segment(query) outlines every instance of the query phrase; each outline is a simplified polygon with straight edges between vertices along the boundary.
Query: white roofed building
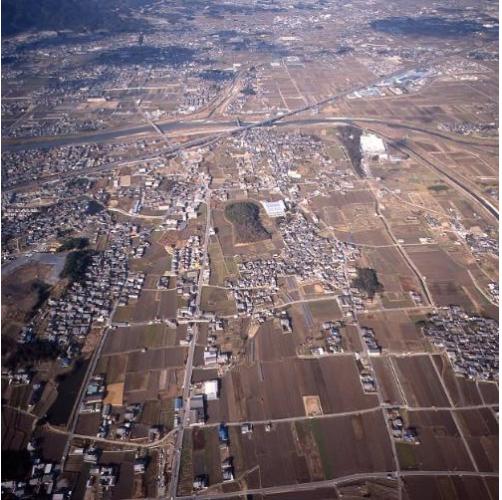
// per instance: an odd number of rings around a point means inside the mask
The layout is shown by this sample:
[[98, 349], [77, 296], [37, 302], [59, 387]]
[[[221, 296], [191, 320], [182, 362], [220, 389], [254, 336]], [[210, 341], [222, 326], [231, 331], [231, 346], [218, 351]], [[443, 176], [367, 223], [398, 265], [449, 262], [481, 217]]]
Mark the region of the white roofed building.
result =
[[213, 379], [215, 380], [209, 380], [204, 382], [203, 387], [203, 392], [207, 399], [208, 400], [214, 400], [218, 399], [219, 393], [219, 384], [217, 379]]
[[374, 134], [362, 134], [360, 140], [360, 144], [362, 153], [369, 156], [376, 155], [380, 155], [385, 154], [386, 151], [384, 142], [381, 138]]
[[283, 200], [271, 202], [261, 202], [268, 216], [272, 218], [284, 216], [286, 211], [286, 207]]

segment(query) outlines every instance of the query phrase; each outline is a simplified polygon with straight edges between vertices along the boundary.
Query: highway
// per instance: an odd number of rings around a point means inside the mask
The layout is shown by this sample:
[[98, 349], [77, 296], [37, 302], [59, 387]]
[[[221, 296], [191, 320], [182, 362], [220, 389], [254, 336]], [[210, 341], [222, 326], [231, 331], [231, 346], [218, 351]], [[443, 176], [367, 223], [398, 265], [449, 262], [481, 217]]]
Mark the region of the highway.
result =
[[497, 208], [477, 191], [468, 186], [452, 173], [439, 166], [437, 162], [433, 163], [410, 147], [402, 145], [396, 148], [401, 150], [406, 153], [407, 153], [412, 157], [418, 160], [423, 164], [425, 164], [445, 178], [455, 187], [457, 188], [478, 204], [487, 212], [498, 221], [499, 219], [499, 213]]

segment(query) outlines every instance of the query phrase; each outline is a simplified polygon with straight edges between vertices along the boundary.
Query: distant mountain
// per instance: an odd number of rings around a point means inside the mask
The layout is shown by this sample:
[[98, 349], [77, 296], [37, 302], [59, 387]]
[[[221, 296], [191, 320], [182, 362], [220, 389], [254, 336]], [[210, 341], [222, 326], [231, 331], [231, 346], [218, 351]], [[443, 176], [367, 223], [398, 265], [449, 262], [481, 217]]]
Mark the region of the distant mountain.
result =
[[131, 1], [105, 0], [1, 0], [2, 14], [2, 36], [12, 35], [26, 31], [55, 30], [92, 31], [100, 29], [108, 29], [112, 31], [134, 29], [136, 23], [126, 17], [117, 15], [118, 13], [127, 15], [131, 4], [143, 3], [136, 0]]

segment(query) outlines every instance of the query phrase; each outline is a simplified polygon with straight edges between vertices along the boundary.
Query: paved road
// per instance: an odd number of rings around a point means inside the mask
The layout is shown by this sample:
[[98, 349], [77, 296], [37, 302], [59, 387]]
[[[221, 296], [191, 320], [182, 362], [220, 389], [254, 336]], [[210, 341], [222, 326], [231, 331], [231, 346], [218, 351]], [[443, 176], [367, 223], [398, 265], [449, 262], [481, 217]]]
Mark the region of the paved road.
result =
[[417, 278], [422, 288], [425, 297], [430, 306], [435, 307], [435, 303], [433, 299], [432, 295], [427, 285], [425, 277], [421, 274], [419, 270], [406, 251], [404, 250], [392, 231], [390, 226], [387, 221], [384, 215], [381, 213], [379, 203], [376, 197], [376, 193], [374, 192], [376, 201], [376, 213], [380, 218], [389, 236], [393, 242], [395, 246], [403, 258]]
[[[78, 439], [89, 440], [96, 443], [106, 443], [121, 447], [124, 447], [132, 449], [143, 448], [150, 449], [159, 447], [165, 444], [171, 437], [176, 430], [173, 429], [161, 438], [152, 442], [144, 443], [107, 438], [100, 438], [96, 436], [72, 433], [71, 436], [72, 439]], [[70, 436], [70, 432], [66, 430], [55, 427], [49, 424], [45, 424], [45, 428], [49, 431]]]
[[74, 404], [68, 423], [68, 437], [63, 452], [61, 462], [63, 470], [68, 455], [72, 439], [74, 436], [79, 414], [79, 410], [83, 401], [87, 387], [95, 369], [110, 330], [111, 322], [117, 307], [117, 303], [115, 303], [112, 310], [100, 339], [99, 343], [93, 353], [83, 381], [80, 386], [78, 397]]
[[[175, 443], [174, 452], [174, 460], [168, 493], [168, 498], [172, 499], [176, 498], [179, 477], [184, 431], [189, 425], [190, 409], [190, 390], [195, 349], [198, 335], [198, 324], [193, 324], [193, 336], [190, 343], [186, 365], [183, 386], [183, 413]], [[209, 237], [211, 225], [211, 191], [208, 187], [206, 195], [206, 205], [207, 209], [206, 216], [206, 224], [203, 247], [202, 251], [203, 255], [199, 274], [196, 299], [195, 303], [196, 307], [195, 316], [200, 316], [200, 305], [202, 294], [202, 288], [204, 284], [204, 271], [208, 264], [208, 253]]]
[[[327, 413], [313, 417], [302, 415], [302, 416], [278, 418], [279, 419], [248, 420], [225, 422], [225, 425], [231, 427], [239, 427], [245, 423], [250, 423], [254, 425], [261, 425], [287, 423], [299, 421], [303, 421], [315, 419], [325, 419], [360, 415], [377, 411], [382, 409], [391, 409], [396, 408], [408, 411], [428, 411], [432, 412], [443, 411], [460, 411], [482, 409], [495, 409], [499, 406], [495, 404], [470, 405], [454, 407], [448, 406], [440, 407], [432, 406], [424, 407], [405, 405], [398, 405], [383, 403], [367, 408], [342, 412], [332, 413]], [[206, 424], [197, 427], [218, 427], [221, 422]]]
[[307, 491], [321, 488], [332, 487], [343, 484], [374, 479], [395, 479], [409, 477], [440, 477], [449, 476], [472, 477], [498, 477], [498, 473], [494, 472], [454, 471], [444, 471], [434, 470], [432, 471], [389, 471], [366, 473], [357, 473], [329, 480], [278, 486], [263, 488], [256, 488], [243, 491], [226, 493], [211, 492], [202, 492], [198, 495], [184, 496], [176, 497], [180, 500], [216, 499], [233, 498], [243, 496], [257, 494], [280, 494], [292, 492]]
[[[447, 171], [445, 167], [441, 166], [436, 162], [431, 162], [420, 153], [419, 153], [409, 145], [399, 144], [400, 145], [394, 144], [395, 148], [408, 155], [437, 173], [453, 186], [457, 188], [469, 198], [474, 201], [498, 221], [499, 219], [499, 213], [497, 208], [487, 199], [480, 193], [472, 187], [468, 185], [449, 170]], [[393, 139], [379, 131], [375, 131], [381, 136], [389, 140]]]

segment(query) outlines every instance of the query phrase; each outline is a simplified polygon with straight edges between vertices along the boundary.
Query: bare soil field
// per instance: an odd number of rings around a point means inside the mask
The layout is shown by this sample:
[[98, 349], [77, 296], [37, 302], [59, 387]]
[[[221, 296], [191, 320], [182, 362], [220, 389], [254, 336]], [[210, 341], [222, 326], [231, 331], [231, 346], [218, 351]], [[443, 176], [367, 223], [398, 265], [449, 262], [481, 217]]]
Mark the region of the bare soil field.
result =
[[423, 352], [431, 348], [427, 340], [405, 311], [389, 311], [384, 313], [370, 313], [358, 315], [361, 326], [365, 326], [374, 330], [376, 338], [382, 348], [392, 352], [414, 352], [412, 351]]
[[258, 420], [283, 418], [295, 416], [304, 416], [303, 396], [319, 396], [324, 414], [364, 409], [377, 405], [377, 399], [375, 395], [364, 394], [359, 378], [359, 373], [353, 356], [346, 355], [316, 359], [291, 359], [269, 362], [259, 362], [249, 366], [240, 366], [226, 374], [222, 379], [220, 397], [219, 401], [210, 401], [208, 405], [209, 422]]
[[293, 334], [284, 334], [276, 322], [269, 320], [260, 325], [254, 337], [256, 356], [258, 360], [263, 362], [277, 360], [295, 356], [295, 346]]
[[460, 406], [479, 405], [483, 404], [479, 390], [475, 381], [469, 380], [462, 376], [455, 375], [453, 369], [446, 356], [435, 355], [433, 358], [436, 365], [442, 377], [449, 394], [455, 406]]
[[94, 436], [97, 432], [101, 421], [101, 416], [98, 412], [94, 414], [81, 414], [78, 418], [76, 428], [76, 433], [90, 436]]
[[229, 435], [230, 439], [230, 451], [233, 457], [236, 477], [244, 476], [255, 468], [257, 476], [252, 478], [253, 482], [244, 480], [248, 487], [265, 487], [274, 485], [302, 483], [311, 481], [311, 475], [308, 468], [307, 459], [302, 452], [298, 453], [294, 437], [294, 424], [286, 423], [274, 424], [271, 431], [267, 432], [264, 425], [255, 425], [252, 433], [243, 435], [238, 427], [231, 427]]
[[2, 420], [2, 449], [20, 450], [26, 448], [31, 435], [34, 418], [19, 412], [14, 409], [4, 407], [2, 410], [1, 422]]
[[155, 324], [151, 325], [124, 327], [120, 327], [110, 332], [109, 333], [103, 349], [103, 355], [117, 354], [145, 348], [152, 349], [175, 346], [176, 340], [176, 331], [168, 328], [166, 324]]
[[406, 411], [407, 424], [417, 430], [420, 444], [398, 443], [397, 450], [402, 470], [474, 470], [456, 425], [449, 411]]
[[152, 241], [152, 245], [147, 248], [143, 257], [139, 259], [131, 259], [131, 270], [135, 272], [141, 271], [149, 273], [160, 274], [164, 273], [166, 270], [170, 269], [171, 263], [171, 257], [162, 244], [156, 241]]
[[316, 488], [311, 490], [298, 492], [290, 491], [292, 492], [273, 494], [265, 495], [261, 497], [256, 497], [257, 500], [323, 500], [334, 499], [338, 498], [337, 494], [334, 488], [326, 487], [322, 488]]
[[266, 431], [264, 425], [256, 425], [252, 434], [242, 435], [239, 428], [231, 427], [230, 432], [230, 450], [233, 455], [237, 476], [258, 466], [259, 474], [259, 483], [264, 487], [275, 485], [301, 483], [335, 478], [357, 472], [385, 471], [394, 469], [391, 449], [381, 412], [377, 410], [373, 413], [344, 417], [314, 419], [292, 423], [273, 424], [271, 431]]
[[206, 312], [212, 312], [216, 313], [220, 316], [227, 316], [235, 314], [237, 311], [235, 301], [231, 295], [230, 292], [221, 288], [209, 286], [203, 286], [202, 290], [201, 305], [201, 309]]
[[402, 241], [405, 244], [421, 244], [418, 238], [426, 238], [431, 236], [422, 224], [392, 224], [391, 226], [392, 232], [397, 239]]
[[342, 319], [342, 312], [338, 304], [337, 300], [334, 298], [330, 299], [315, 301], [311, 301], [305, 304], [310, 310], [315, 324], [320, 326], [323, 322], [328, 321], [334, 321]]
[[65, 434], [56, 433], [48, 430], [45, 428], [39, 428], [34, 432], [34, 437], [39, 440], [42, 458], [47, 461], [56, 462], [61, 459], [66, 443], [67, 438]]
[[408, 265], [397, 249], [392, 247], [388, 248], [365, 248], [363, 254], [368, 260], [369, 266], [377, 271], [379, 281], [383, 284], [383, 293], [391, 293], [398, 294], [401, 298], [411, 303], [408, 292], [411, 290], [421, 292], [420, 286], [413, 272]]
[[122, 382], [124, 381], [128, 357], [124, 354], [119, 355], [101, 356], [97, 364], [96, 368], [95, 373], [102, 374], [106, 374], [106, 383], [110, 383]]
[[477, 500], [491, 498], [482, 478], [478, 477], [463, 477], [457, 476], [443, 477], [425, 476], [423, 477], [408, 477], [404, 478], [404, 482], [405, 490], [408, 495], [409, 500], [421, 500], [425, 498], [429, 500], [443, 500], [446, 498], [449, 500]]
[[397, 382], [394, 373], [391, 363], [387, 357], [373, 357], [372, 363], [378, 385], [380, 388], [384, 402], [394, 405], [402, 405], [404, 402]]
[[[421, 274], [426, 277], [431, 292], [437, 305], [442, 306], [447, 306], [453, 304], [462, 306], [467, 310], [474, 310], [474, 305], [469, 297], [473, 296], [483, 304], [487, 301], [484, 299], [479, 299], [479, 293], [475, 288], [465, 268], [454, 262], [448, 254], [438, 247], [428, 246], [428, 248], [418, 247], [407, 247], [407, 253], [418, 268]], [[468, 294], [464, 289], [464, 287], [468, 288]]]
[[46, 296], [50, 287], [44, 280], [51, 280], [52, 266], [34, 262], [19, 267], [2, 278], [2, 290], [1, 294], [2, 302], [1, 306], [2, 318], [2, 335], [6, 334], [14, 336], [18, 333], [24, 324], [35, 312]]
[[350, 474], [356, 472], [386, 471], [393, 470], [394, 466], [389, 438], [385, 430], [385, 423], [381, 412], [377, 410], [374, 412], [358, 415], [321, 419], [314, 419], [304, 422], [297, 422], [296, 427], [301, 435], [310, 432], [314, 438], [320, 457], [325, 478], [329, 479]]
[[437, 376], [429, 356], [394, 357], [390, 358], [395, 366], [400, 385], [402, 386], [407, 403], [411, 406], [424, 407], [436, 406], [441, 407], [445, 407], [449, 406], [448, 399]]
[[478, 386], [480, 390], [483, 400], [487, 404], [499, 404], [499, 389], [497, 384], [493, 382], [479, 382]]
[[124, 383], [120, 382], [118, 383], [108, 384], [106, 388], [106, 395], [104, 401], [105, 404], [110, 404], [116, 406], [121, 406], [123, 403]]
[[485, 472], [497, 472], [499, 464], [498, 441], [498, 422], [492, 410], [487, 408], [482, 409], [464, 410], [460, 410], [456, 412], [461, 428], [480, 471]]
[[183, 367], [187, 353], [187, 347], [180, 346], [170, 348], [149, 350], [145, 352], [140, 352], [136, 351], [128, 354], [127, 372], [142, 372], [146, 367], [150, 370], [160, 370], [169, 367]]
[[201, 475], [208, 475], [209, 485], [219, 483], [223, 480], [222, 479], [221, 463], [219, 441], [217, 428], [208, 428], [204, 429], [196, 428], [192, 431], [193, 452], [192, 450], [193, 477]]

